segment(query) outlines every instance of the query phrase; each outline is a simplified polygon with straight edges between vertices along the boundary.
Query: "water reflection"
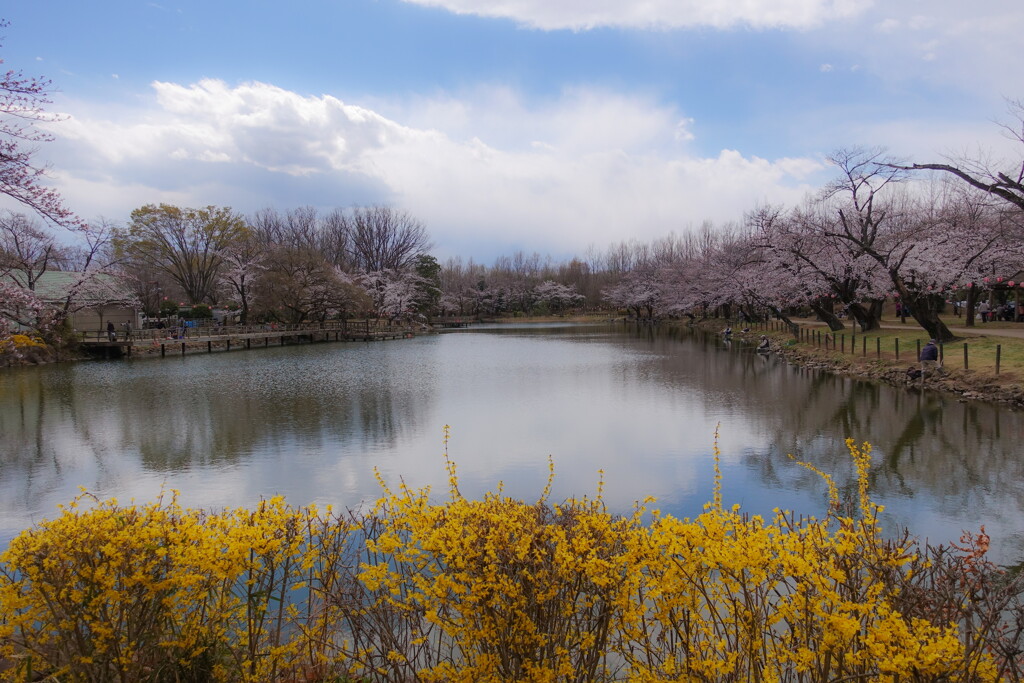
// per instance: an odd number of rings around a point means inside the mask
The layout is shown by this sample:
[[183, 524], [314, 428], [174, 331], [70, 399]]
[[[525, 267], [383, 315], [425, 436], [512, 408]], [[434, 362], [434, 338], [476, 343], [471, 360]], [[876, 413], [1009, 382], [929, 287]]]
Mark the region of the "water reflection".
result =
[[886, 525], [907, 524], [921, 536], [948, 541], [985, 523], [1004, 561], [1024, 553], [1024, 502], [1020, 414], [987, 404], [957, 402], [927, 392], [903, 391], [791, 367], [735, 341], [726, 345], [712, 335], [640, 327], [523, 325], [472, 329], [400, 342], [283, 347], [196, 356], [18, 369], [0, 375], [0, 543], [74, 496], [80, 485], [101, 494], [149, 501], [164, 487], [179, 488], [186, 504], [208, 507], [250, 505], [262, 496], [284, 493], [293, 503], [324, 502], [353, 506], [378, 496], [374, 468], [390, 481], [445, 490], [441, 437], [443, 424], [454, 425], [450, 449], [467, 496], [491, 489], [501, 479], [510, 495], [534, 497], [544, 488], [549, 454], [556, 461], [555, 499], [592, 492], [603, 469], [609, 506], [624, 512], [645, 495], [657, 495], [661, 508], [682, 516], [697, 514], [711, 493], [711, 444], [716, 425], [721, 423], [725, 498], [763, 515], [777, 506], [820, 514], [825, 490], [819, 478], [786, 457], [790, 453], [838, 476], [841, 487], [851, 488], [850, 463], [842, 442], [848, 436], [872, 442], [876, 451], [871, 474], [874, 496], [886, 506]]

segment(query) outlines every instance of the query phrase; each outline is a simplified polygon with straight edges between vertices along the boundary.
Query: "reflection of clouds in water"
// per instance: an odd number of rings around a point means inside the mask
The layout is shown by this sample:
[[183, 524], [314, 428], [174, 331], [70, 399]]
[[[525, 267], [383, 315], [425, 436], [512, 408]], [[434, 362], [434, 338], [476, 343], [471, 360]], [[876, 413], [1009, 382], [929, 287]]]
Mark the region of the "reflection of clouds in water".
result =
[[981, 404], [962, 404], [797, 369], [749, 352], [738, 340], [727, 351], [712, 339], [641, 329], [623, 335], [598, 327], [525, 327], [471, 331], [378, 344], [321, 344], [174, 358], [31, 368], [0, 376], [0, 534], [10, 535], [74, 497], [80, 484], [104, 495], [149, 500], [164, 486], [181, 490], [183, 503], [197, 507], [250, 506], [261, 497], [283, 494], [295, 505], [314, 502], [352, 508], [379, 497], [375, 466], [393, 487], [402, 479], [415, 488], [430, 486], [437, 501], [447, 496], [441, 427], [452, 424], [451, 457], [457, 463], [464, 495], [477, 496], [503, 482], [506, 494], [534, 501], [546, 484], [548, 455], [556, 464], [552, 500], [595, 493], [600, 469], [605, 471], [605, 500], [612, 511], [628, 512], [636, 500], [653, 494], [662, 510], [680, 516], [694, 516], [711, 496], [713, 431], [720, 422], [724, 500], [765, 516], [776, 506], [819, 515], [824, 511], [824, 487], [819, 478], [786, 458], [789, 452], [850, 483], [845, 436], [874, 443], [873, 494], [887, 506], [886, 526], [908, 523], [919, 533], [949, 541], [984, 522], [997, 543], [1002, 535], [1019, 548], [1024, 497], [1020, 442], [1022, 415]]

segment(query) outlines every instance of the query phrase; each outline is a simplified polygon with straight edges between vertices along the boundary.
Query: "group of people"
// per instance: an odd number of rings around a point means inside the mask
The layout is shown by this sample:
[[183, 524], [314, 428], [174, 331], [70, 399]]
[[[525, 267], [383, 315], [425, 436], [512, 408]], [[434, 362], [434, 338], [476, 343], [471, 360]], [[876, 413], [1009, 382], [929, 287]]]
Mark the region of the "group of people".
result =
[[[761, 335], [758, 346], [755, 348], [759, 352], [767, 352], [771, 350], [770, 341], [766, 335]], [[733, 332], [731, 326], [726, 326], [722, 332], [723, 340], [727, 342], [731, 340]], [[743, 329], [744, 333], [749, 332], [750, 328], [748, 327]]]
[[[976, 311], [982, 322], [993, 322], [1001, 320], [1006, 321], [1019, 321], [1024, 320], [1024, 310], [1019, 310], [1014, 302], [1008, 302], [1004, 304], [996, 304], [991, 307], [987, 301], [982, 301], [978, 306]], [[961, 302], [960, 307], [966, 309], [966, 302]]]
[[[117, 332], [114, 323], [111, 321], [107, 321], [106, 330], [108, 341], [114, 342], [117, 341]], [[132, 327], [129, 321], [121, 322], [121, 326], [123, 330], [125, 339], [131, 339]]]

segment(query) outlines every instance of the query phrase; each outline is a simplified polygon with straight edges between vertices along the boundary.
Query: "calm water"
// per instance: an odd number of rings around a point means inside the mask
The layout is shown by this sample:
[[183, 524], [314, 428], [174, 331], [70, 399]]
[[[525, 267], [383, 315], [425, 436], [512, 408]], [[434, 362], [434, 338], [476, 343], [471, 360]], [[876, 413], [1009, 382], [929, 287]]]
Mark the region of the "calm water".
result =
[[478, 495], [502, 482], [510, 495], [535, 500], [545, 485], [549, 455], [555, 463], [554, 499], [593, 493], [602, 469], [608, 506], [623, 513], [648, 494], [658, 497], [660, 509], [682, 516], [696, 515], [711, 495], [713, 434], [719, 424], [726, 501], [763, 515], [776, 506], [821, 515], [825, 489], [819, 479], [787, 458], [789, 452], [834, 475], [848, 488], [851, 466], [842, 441], [848, 436], [873, 443], [872, 495], [885, 506], [885, 526], [907, 525], [919, 536], [946, 542], [985, 523], [999, 561], [1018, 562], [1024, 553], [1024, 415], [984, 403], [963, 403], [928, 393], [902, 391], [794, 368], [735, 344], [730, 347], [676, 330], [661, 333], [619, 326], [525, 325], [473, 329], [394, 342], [307, 345], [177, 357], [95, 362], [0, 371], [0, 545], [77, 495], [80, 486], [103, 497], [150, 502], [163, 489], [179, 489], [185, 504], [198, 507], [251, 506], [261, 498], [283, 493], [294, 505], [315, 502], [354, 507], [379, 495], [374, 468], [389, 482], [432, 487], [439, 499], [445, 492], [443, 425], [451, 424], [450, 455], [457, 462], [463, 494]]

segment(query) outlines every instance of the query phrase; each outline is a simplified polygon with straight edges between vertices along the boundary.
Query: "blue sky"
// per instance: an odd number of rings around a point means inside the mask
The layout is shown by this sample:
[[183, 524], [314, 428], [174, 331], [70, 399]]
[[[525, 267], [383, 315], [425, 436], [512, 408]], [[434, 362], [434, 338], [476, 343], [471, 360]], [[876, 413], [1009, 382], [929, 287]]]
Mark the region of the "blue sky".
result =
[[455, 254], [485, 262], [518, 249], [562, 258], [623, 240], [654, 238], [702, 223], [737, 221], [759, 202], [794, 204], [829, 178], [825, 155], [844, 145], [882, 145], [898, 156], [923, 162], [979, 148], [998, 156], [1018, 155], [993, 121], [1006, 117], [1005, 97], [1024, 98], [1024, 67], [1019, 48], [1024, 29], [1024, 3], [1006, 0], [970, 5], [960, 0], [652, 0], [642, 3], [601, 0], [247, 0], [135, 1], [19, 0], [0, 12], [9, 22], [0, 51], [5, 67], [51, 78], [57, 91], [51, 109], [67, 117], [50, 128], [56, 139], [37, 152], [71, 207], [85, 218], [124, 221], [134, 207], [160, 201], [186, 206], [226, 205], [247, 213], [269, 206], [284, 210], [308, 204], [325, 209], [382, 202], [408, 211], [425, 222], [441, 259]]

